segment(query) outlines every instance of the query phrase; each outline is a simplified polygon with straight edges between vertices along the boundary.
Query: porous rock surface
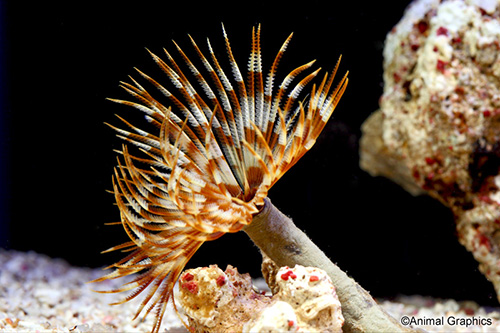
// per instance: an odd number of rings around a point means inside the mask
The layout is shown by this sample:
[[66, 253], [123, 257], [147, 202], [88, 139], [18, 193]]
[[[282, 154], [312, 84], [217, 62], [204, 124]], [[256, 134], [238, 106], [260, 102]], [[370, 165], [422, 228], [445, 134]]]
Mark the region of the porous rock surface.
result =
[[213, 266], [188, 270], [182, 274], [179, 285], [179, 295], [178, 299], [188, 318], [190, 327], [197, 332], [340, 332], [343, 322], [340, 303], [336, 295], [334, 286], [325, 272], [317, 268], [303, 267], [298, 265], [293, 268], [283, 267], [278, 270], [274, 280], [276, 284], [272, 289], [278, 291], [273, 295], [267, 295], [254, 290], [249, 274], [239, 274], [236, 269], [229, 265], [225, 272], [213, 264]]
[[400, 21], [387, 36], [384, 52], [384, 93], [380, 100], [380, 108], [364, 122], [361, 143], [361, 167], [373, 175], [381, 175], [392, 179], [413, 194], [427, 193], [451, 208], [455, 216], [459, 241], [471, 252], [479, 263], [480, 270], [494, 285], [500, 300], [500, 95], [500, 2], [491, 0], [418, 0], [411, 4]]

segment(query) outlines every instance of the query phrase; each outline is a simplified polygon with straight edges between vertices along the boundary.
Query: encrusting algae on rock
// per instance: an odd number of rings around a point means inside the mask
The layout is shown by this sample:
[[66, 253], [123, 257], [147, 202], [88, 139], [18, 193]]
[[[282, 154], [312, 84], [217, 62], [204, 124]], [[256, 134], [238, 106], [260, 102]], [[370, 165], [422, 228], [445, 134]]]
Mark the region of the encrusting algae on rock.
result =
[[[334, 287], [330, 278], [323, 270], [313, 267], [304, 267], [299, 264], [292, 268], [286, 266], [279, 269], [275, 277], [276, 285], [269, 287], [278, 291], [272, 297], [274, 304], [268, 307], [249, 324], [248, 332], [280, 332], [288, 328], [289, 331], [304, 332], [342, 332], [342, 327], [344, 320], [341, 310], [341, 306]], [[296, 320], [291, 319], [287, 319], [279, 315], [280, 311], [276, 311], [287, 307], [282, 304], [286, 304], [292, 309], [292, 313], [296, 316]], [[266, 321], [265, 317], [269, 318], [273, 318], [272, 313], [277, 314], [273, 320]], [[283, 305], [277, 306], [278, 302]]]
[[254, 290], [250, 276], [246, 274], [239, 274], [235, 268], [228, 266], [225, 272], [214, 265], [209, 267], [186, 270], [182, 275], [179, 282], [179, 301], [189, 320], [190, 328], [197, 332], [336, 332], [342, 332], [342, 326], [344, 321], [341, 311], [341, 307], [331, 280], [325, 272], [317, 268], [307, 267], [297, 265], [293, 268], [285, 267], [280, 268], [273, 280], [277, 283], [269, 288], [277, 291], [272, 297], [266, 296]]
[[215, 265], [211, 266], [186, 270], [179, 280], [179, 291], [178, 300], [188, 318], [190, 328], [197, 332], [230, 332], [241, 331], [244, 323], [250, 320], [255, 313], [260, 311], [271, 302], [269, 298], [255, 291], [249, 274], [240, 274], [235, 267], [229, 266], [223, 271]]
[[414, 195], [426, 193], [439, 200], [451, 209], [455, 217], [459, 241], [471, 252], [479, 263], [479, 269], [493, 284], [500, 300], [500, 2], [493, 0], [476, 1], [472, 0], [419, 0], [412, 3], [401, 20], [387, 36], [384, 52], [384, 93], [380, 100], [380, 110], [371, 115], [363, 125], [363, 136], [361, 140], [361, 167], [373, 175], [386, 176], [399, 184]]

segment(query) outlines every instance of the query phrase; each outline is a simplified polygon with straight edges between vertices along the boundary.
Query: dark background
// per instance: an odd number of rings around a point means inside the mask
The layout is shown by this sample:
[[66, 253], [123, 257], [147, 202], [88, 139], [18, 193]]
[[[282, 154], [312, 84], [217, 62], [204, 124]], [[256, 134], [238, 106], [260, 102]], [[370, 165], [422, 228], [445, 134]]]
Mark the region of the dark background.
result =
[[[112, 196], [104, 191], [111, 188], [111, 175], [117, 158], [112, 150], [120, 147], [121, 142], [103, 122], [119, 123], [113, 114], [130, 115], [133, 111], [105, 100], [106, 97], [129, 98], [117, 85], [138, 68], [157, 77], [161, 75], [144, 47], [160, 55], [164, 46], [176, 54], [170, 40], [174, 39], [190, 53], [189, 32], [205, 50], [205, 37], [209, 37], [220, 53], [219, 60], [225, 62], [220, 23], [224, 22], [240, 67], [246, 67], [251, 27], [261, 22], [265, 70], [288, 34], [293, 31], [295, 35], [280, 67], [281, 72], [286, 72], [312, 59], [317, 59], [317, 65], [329, 70], [342, 52], [343, 59], [340, 71], [350, 70], [350, 84], [333, 117], [313, 149], [276, 184], [269, 194], [275, 205], [288, 215], [342, 268], [375, 296], [390, 297], [399, 294], [420, 294], [438, 297], [475, 300], [483, 304], [498, 305], [492, 286], [480, 273], [471, 255], [457, 242], [452, 214], [437, 202], [427, 197], [413, 197], [388, 180], [371, 177], [358, 168], [358, 145], [360, 126], [369, 114], [378, 108], [378, 100], [382, 92], [382, 51], [385, 35], [400, 19], [409, 1], [358, 1], [308, 1], [299, 3], [263, 1], [199, 4], [186, 1], [173, 4], [169, 1], [105, 2], [0, 2], [2, 70], [0, 74], [2, 111], [1, 134], [1, 177], [0, 247], [24, 251], [32, 250], [68, 260], [71, 264], [94, 267], [110, 264], [121, 257], [120, 253], [100, 255], [100, 251], [126, 240], [122, 227], [103, 225], [120, 218]], [[206, 243], [189, 265], [230, 264], [257, 277], [260, 267], [260, 254], [243, 232]]]

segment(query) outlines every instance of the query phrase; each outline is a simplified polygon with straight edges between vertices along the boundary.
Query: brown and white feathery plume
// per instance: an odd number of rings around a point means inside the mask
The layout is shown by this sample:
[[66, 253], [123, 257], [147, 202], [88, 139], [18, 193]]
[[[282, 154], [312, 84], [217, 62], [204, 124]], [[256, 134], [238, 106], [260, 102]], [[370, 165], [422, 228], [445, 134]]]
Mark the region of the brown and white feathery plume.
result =
[[[126, 143], [137, 147], [142, 152], [141, 157], [133, 156], [124, 144], [113, 179], [114, 196], [120, 211], [122, 225], [131, 240], [108, 250], [120, 250], [130, 252], [125, 258], [110, 267], [115, 271], [95, 281], [118, 278], [138, 273], [131, 282], [112, 292], [132, 291], [120, 304], [144, 292], [145, 296], [135, 316], [153, 311], [156, 318], [153, 331], [158, 332], [168, 300], [172, 299], [173, 287], [187, 262], [205, 241], [213, 240], [229, 232], [236, 232], [252, 222], [253, 217], [263, 205], [268, 191], [313, 145], [337, 105], [347, 85], [347, 73], [334, 87], [333, 82], [339, 63], [338, 61], [332, 73], [325, 75], [318, 85], [313, 85], [307, 99], [299, 101], [302, 90], [319, 73], [320, 69], [307, 73], [314, 61], [298, 67], [289, 73], [277, 87], [275, 83], [278, 65], [291, 39], [291, 34], [284, 42], [267, 74], [263, 75], [260, 40], [260, 26], [252, 30], [252, 41], [246, 80], [235, 60], [227, 35], [223, 28], [226, 50], [232, 75], [228, 75], [223, 70], [208, 40], [208, 54], [204, 54], [191, 37], [191, 42], [197, 57], [195, 63], [173, 42], [179, 55], [180, 63], [165, 50], [165, 60], [151, 53], [153, 59], [170, 81], [169, 89], [151, 77], [137, 70], [144, 81], [170, 100], [171, 106], [164, 106], [135, 80], [120, 85], [137, 101], [111, 100], [133, 107], [142, 112], [152, 125], [153, 131], [145, 131], [119, 117], [124, 124], [123, 128], [111, 126]], [[189, 69], [190, 75], [181, 71], [181, 64]]]

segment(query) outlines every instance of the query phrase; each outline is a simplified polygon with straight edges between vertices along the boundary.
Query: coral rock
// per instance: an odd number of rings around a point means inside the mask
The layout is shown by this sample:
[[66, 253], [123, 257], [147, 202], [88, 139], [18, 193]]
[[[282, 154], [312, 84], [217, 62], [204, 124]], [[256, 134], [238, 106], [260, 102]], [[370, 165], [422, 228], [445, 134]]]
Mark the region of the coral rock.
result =
[[331, 280], [325, 272], [316, 268], [297, 266], [293, 268], [285, 267], [278, 270], [276, 275], [272, 280], [275, 285], [270, 287], [278, 292], [271, 297], [255, 292], [249, 274], [240, 275], [235, 268], [228, 266], [225, 273], [216, 266], [188, 270], [182, 274], [179, 284], [180, 295], [179, 300], [188, 317], [190, 326], [197, 332], [232, 332], [236, 331], [251, 332], [341, 332], [344, 320], [341, 311], [341, 307]]
[[250, 276], [246, 274], [239, 274], [236, 268], [228, 266], [224, 272], [214, 264], [209, 267], [206, 267], [186, 270], [181, 276], [179, 283], [179, 301], [188, 317], [190, 326], [197, 332], [230, 332], [241, 331], [243, 326], [255, 313], [260, 311], [271, 302], [270, 298], [254, 292]]
[[270, 332], [274, 333], [285, 332], [299, 332], [298, 320], [293, 308], [290, 304], [282, 301], [276, 301], [262, 311], [259, 315], [257, 320], [253, 321], [251, 325], [246, 326], [243, 332]]
[[[275, 303], [264, 311], [263, 315], [259, 316], [247, 326], [249, 332], [279, 332], [286, 331], [309, 332], [341, 332], [344, 319], [341, 312], [341, 305], [337, 297], [335, 289], [329, 276], [321, 269], [297, 265], [293, 268], [283, 267], [279, 269], [274, 280], [277, 286], [270, 285], [271, 290], [279, 290], [273, 297]], [[289, 305], [293, 313], [288, 308], [280, 304], [284, 302]], [[273, 321], [275, 326], [271, 329], [268, 323]], [[274, 320], [270, 319], [274, 314]]]
[[363, 136], [361, 140], [361, 167], [373, 175], [385, 176], [397, 182], [412, 194], [427, 193], [451, 208], [456, 218], [459, 241], [471, 252], [479, 263], [479, 268], [494, 285], [500, 300], [500, 85], [500, 5], [499, 1], [447, 0], [420, 0], [412, 3], [401, 20], [387, 36], [384, 52], [384, 92], [380, 102], [380, 110], [374, 113], [363, 125]]

